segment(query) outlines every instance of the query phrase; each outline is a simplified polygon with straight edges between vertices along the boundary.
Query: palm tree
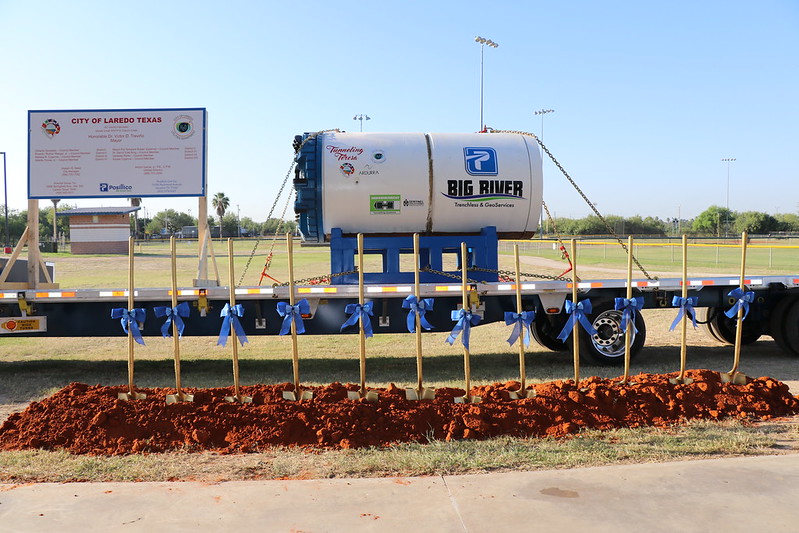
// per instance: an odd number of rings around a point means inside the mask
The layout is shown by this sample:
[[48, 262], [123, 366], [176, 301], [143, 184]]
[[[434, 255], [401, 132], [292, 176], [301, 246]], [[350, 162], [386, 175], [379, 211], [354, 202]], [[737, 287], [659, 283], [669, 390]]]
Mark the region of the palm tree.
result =
[[220, 237], [222, 237], [222, 219], [226, 211], [230, 204], [229, 198], [222, 192], [217, 192], [212, 200], [212, 206], [214, 207], [219, 218], [220, 233]]

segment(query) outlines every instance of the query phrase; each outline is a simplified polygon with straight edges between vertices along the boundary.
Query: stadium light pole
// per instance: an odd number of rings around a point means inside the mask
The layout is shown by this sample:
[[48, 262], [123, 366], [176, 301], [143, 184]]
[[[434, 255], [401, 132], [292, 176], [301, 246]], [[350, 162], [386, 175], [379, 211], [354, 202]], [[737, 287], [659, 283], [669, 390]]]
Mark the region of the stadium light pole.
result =
[[726, 218], [725, 225], [725, 237], [729, 236], [728, 235], [729, 225], [729, 203], [730, 181], [730, 163], [736, 161], [736, 158], [722, 158], [721, 161], [727, 163], [727, 178], [726, 199], [725, 210], [726, 208], [725, 217]]
[[486, 45], [493, 48], [498, 48], [498, 43], [492, 41], [492, 40], [483, 38], [477, 35], [474, 40], [481, 45], [480, 75], [480, 127], [478, 131], [483, 131], [485, 126], [484, 123], [483, 113], [484, 93], [484, 48]]
[[363, 121], [366, 120], [370, 120], [370, 116], [363, 114], [356, 114], [353, 118], [353, 120], [357, 120], [360, 121], [360, 132], [363, 132]]
[[544, 137], [544, 115], [548, 113], [554, 112], [554, 110], [552, 109], [542, 109], [534, 112], [535, 115], [540, 115], [541, 117], [541, 140], [543, 143]]
[[[534, 112], [535, 115], [541, 115], [541, 135], [540, 140], [543, 145], [544, 133], [544, 115], [555, 111], [552, 109], [541, 109]], [[540, 216], [539, 225], [543, 227], [543, 218], [544, 214], [543, 209], [539, 216]], [[542, 173], [543, 171], [543, 152], [542, 154]]]
[[8, 212], [8, 197], [7, 190], [6, 167], [6, 152], [0, 152], [3, 156], [3, 163], [4, 185], [4, 191], [5, 199], [4, 197], [5, 215], [5, 241], [4, 246], [7, 247], [10, 245], [9, 231]]

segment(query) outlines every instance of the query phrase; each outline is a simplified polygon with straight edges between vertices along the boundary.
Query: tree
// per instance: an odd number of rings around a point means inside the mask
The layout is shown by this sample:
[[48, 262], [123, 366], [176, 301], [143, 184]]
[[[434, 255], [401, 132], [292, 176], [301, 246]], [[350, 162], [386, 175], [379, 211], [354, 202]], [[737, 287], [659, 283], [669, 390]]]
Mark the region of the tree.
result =
[[166, 232], [171, 234], [181, 230], [185, 226], [191, 226], [196, 225], [196, 219], [187, 214], [182, 212], [178, 212], [173, 209], [169, 209], [158, 212], [146, 226], [147, 233], [156, 234], [161, 234], [165, 228]]
[[237, 235], [238, 229], [238, 220], [235, 214], [231, 213], [222, 218], [221, 227], [221, 237], [232, 237]]
[[694, 220], [692, 226], [692, 230], [697, 233], [701, 233], [711, 235], [720, 235], [724, 229], [727, 222], [734, 224], [735, 218], [735, 214], [729, 209], [714, 205], [699, 214]]
[[784, 214], [778, 214], [774, 216], [778, 224], [778, 231], [793, 233], [799, 232], [799, 215], [791, 213]]
[[[139, 224], [138, 209], [134, 213], [134, 238], [138, 238], [139, 234]], [[137, 207], [141, 206], [142, 198], [138, 197], [133, 198], [129, 198], [130, 203], [131, 207]]]
[[[12, 246], [19, 241], [27, 225], [27, 211], [20, 211], [13, 209], [8, 209], [8, 228], [9, 242], [4, 243], [9, 246]], [[3, 215], [0, 219], [0, 237], [5, 240], [6, 231], [5, 222], [5, 208], [3, 208]]]
[[217, 192], [212, 200], [212, 204], [219, 218], [220, 227], [223, 225], [223, 218], [230, 204], [229, 198], [222, 192]]
[[777, 230], [779, 225], [776, 219], [772, 216], [766, 213], [753, 211], [738, 213], [735, 218], [734, 229], [737, 233], [741, 233], [745, 231], [750, 234], [766, 234]]
[[297, 226], [295, 222], [293, 221], [282, 220], [277, 218], [270, 218], [263, 224], [262, 231], [262, 235], [272, 235], [279, 229], [281, 233], [294, 232]]

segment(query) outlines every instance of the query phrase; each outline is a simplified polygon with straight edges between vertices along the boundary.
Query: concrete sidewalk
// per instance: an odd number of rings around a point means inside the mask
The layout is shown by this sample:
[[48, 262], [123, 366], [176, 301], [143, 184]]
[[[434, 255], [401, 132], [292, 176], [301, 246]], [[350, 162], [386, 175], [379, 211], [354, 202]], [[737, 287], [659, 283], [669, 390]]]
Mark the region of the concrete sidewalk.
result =
[[486, 532], [514, 529], [522, 531], [661, 532], [799, 532], [799, 455], [776, 456], [601, 467], [569, 470], [414, 478], [346, 479], [294, 481], [256, 481], [209, 484], [187, 482], [171, 483], [93, 483], [0, 485], [0, 532], [113, 532], [136, 531], [180, 533], [247, 529], [254, 531], [317, 532], [363, 531]]

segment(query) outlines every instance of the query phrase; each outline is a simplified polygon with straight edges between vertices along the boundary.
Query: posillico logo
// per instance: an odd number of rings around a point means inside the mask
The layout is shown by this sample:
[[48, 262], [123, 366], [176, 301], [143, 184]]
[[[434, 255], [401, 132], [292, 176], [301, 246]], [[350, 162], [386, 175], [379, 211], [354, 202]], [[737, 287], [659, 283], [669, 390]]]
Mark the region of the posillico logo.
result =
[[478, 176], [494, 176], [498, 174], [498, 164], [496, 151], [492, 148], [488, 147], [464, 147], [464, 155], [466, 171], [468, 174]]
[[126, 191], [130, 191], [134, 188], [132, 186], [123, 184], [115, 185], [110, 185], [106, 183], [99, 183], [100, 192], [113, 192]]

